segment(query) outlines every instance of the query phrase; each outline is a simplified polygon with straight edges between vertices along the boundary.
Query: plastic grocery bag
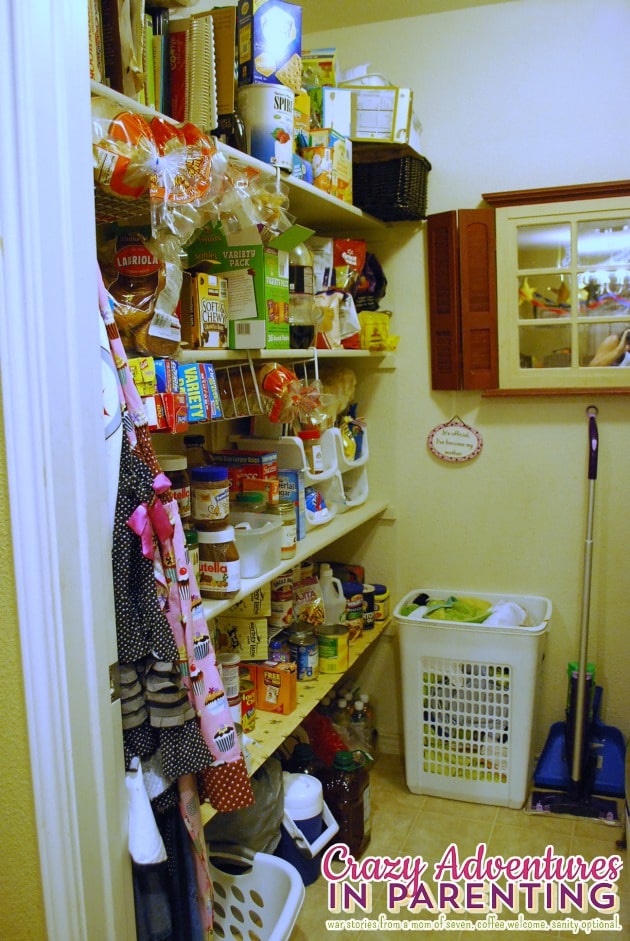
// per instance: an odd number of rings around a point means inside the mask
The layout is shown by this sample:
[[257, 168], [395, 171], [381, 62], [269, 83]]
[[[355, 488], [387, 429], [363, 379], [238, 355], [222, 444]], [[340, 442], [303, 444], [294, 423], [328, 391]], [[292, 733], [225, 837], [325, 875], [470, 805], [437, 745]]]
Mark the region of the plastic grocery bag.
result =
[[210, 850], [220, 844], [231, 844], [247, 847], [256, 852], [273, 853], [280, 840], [280, 830], [284, 809], [284, 800], [282, 766], [278, 759], [270, 757], [250, 779], [255, 798], [254, 805], [240, 810], [216, 814], [204, 828], [205, 838]]

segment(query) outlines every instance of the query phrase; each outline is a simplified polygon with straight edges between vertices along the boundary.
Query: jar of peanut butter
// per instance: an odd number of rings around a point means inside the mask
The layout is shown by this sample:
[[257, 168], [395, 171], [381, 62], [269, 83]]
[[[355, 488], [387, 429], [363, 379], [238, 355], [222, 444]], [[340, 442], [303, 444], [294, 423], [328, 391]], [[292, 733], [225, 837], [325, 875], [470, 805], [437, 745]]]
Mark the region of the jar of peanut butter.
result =
[[227, 468], [214, 465], [190, 468], [192, 517], [197, 531], [211, 531], [223, 529], [229, 523], [229, 485]]

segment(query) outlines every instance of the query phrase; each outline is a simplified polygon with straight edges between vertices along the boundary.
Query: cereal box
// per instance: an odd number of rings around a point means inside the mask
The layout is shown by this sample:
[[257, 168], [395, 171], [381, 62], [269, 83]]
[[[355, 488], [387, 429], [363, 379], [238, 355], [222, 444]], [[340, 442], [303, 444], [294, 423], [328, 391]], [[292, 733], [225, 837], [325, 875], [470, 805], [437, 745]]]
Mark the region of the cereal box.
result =
[[352, 203], [352, 142], [331, 128], [312, 130], [308, 138], [309, 145], [300, 149], [300, 153], [312, 166], [314, 186], [348, 203]]
[[238, 0], [237, 9], [238, 85], [257, 83], [283, 84], [298, 93], [302, 86], [301, 29], [302, 11], [300, 5], [282, 0]]

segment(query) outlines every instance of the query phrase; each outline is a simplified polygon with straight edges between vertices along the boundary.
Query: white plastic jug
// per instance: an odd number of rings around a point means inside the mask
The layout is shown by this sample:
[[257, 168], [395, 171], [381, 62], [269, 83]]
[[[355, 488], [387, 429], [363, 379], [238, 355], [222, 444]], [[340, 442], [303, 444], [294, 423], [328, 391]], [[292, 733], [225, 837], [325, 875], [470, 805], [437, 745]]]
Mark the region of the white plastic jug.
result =
[[319, 569], [319, 579], [325, 611], [325, 624], [336, 624], [340, 623], [342, 616], [345, 611], [346, 604], [341, 581], [337, 578], [333, 578], [332, 568], [328, 563], [321, 563]]

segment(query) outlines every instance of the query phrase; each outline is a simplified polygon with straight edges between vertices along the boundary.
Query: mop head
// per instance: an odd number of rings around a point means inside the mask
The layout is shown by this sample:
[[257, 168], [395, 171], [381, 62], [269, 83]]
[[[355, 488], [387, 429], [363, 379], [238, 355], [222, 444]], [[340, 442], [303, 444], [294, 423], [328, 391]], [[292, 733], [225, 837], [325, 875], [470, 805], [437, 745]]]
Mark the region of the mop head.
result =
[[555, 815], [569, 815], [592, 819], [595, 821], [614, 826], [620, 826], [620, 804], [617, 800], [583, 793], [572, 794], [570, 788], [567, 792], [536, 789], [531, 792], [529, 803], [524, 807], [525, 813]]

